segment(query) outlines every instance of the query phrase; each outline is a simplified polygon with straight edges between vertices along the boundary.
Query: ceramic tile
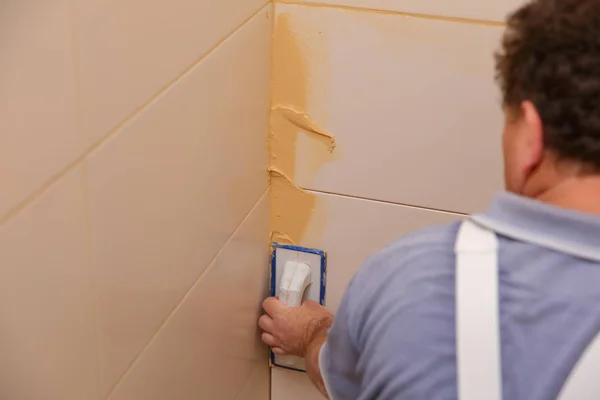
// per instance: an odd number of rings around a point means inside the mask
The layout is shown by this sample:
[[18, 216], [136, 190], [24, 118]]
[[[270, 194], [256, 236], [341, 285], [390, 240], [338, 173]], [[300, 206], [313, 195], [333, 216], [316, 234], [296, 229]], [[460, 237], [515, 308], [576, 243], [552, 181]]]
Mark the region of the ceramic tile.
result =
[[0, 66], [0, 177], [0, 218], [26, 198], [76, 158], [83, 150], [84, 142], [76, 127], [76, 87], [73, 63], [72, 33], [70, 26], [68, 5], [66, 0], [49, 1], [35, 0], [26, 2], [13, 1], [2, 2], [0, 16], [0, 52], [2, 59]]
[[264, 143], [267, 126], [269, 97], [270, 23], [265, 9], [121, 131], [86, 160], [94, 272], [99, 292], [101, 333], [104, 344], [103, 354], [104, 388], [108, 390], [156, 332], [160, 325], [211, 261], [266, 188], [266, 151]]
[[[286, 80], [306, 81], [304, 111], [317, 126], [335, 137], [337, 145], [332, 155], [315, 134], [299, 133], [295, 146], [295, 170], [293, 177], [298, 187], [458, 212], [473, 212], [485, 208], [492, 194], [503, 187], [501, 151], [502, 116], [493, 75], [493, 51], [499, 43], [502, 30], [496, 27], [414, 18], [394, 15], [277, 4], [277, 34], [286, 35], [295, 41], [304, 63], [297, 76], [291, 73], [278, 82], [279, 87], [293, 87]], [[293, 106], [298, 94], [291, 90], [279, 94], [280, 104]], [[289, 57], [284, 46], [275, 46], [275, 58]]]
[[449, 223], [463, 217], [461, 215], [385, 203], [326, 194], [315, 194], [316, 198], [315, 207], [304, 236], [300, 245], [325, 250], [327, 254], [327, 294], [326, 301], [327, 307], [333, 311], [337, 309], [347, 284], [368, 257], [399, 238], [416, 230], [430, 226]]
[[[267, 348], [261, 344], [257, 320], [261, 310], [261, 303], [268, 293], [269, 261], [269, 202], [266, 193], [207, 270], [131, 369], [110, 399], [115, 400], [159, 400], [170, 399], [185, 400], [206, 399], [235, 400], [246, 391], [250, 395], [243, 400], [268, 400], [268, 378]], [[252, 383], [261, 387], [247, 387], [248, 379], [261, 379]], [[261, 397], [256, 396], [266, 392], [267, 396]]]
[[90, 136], [90, 140], [95, 141], [148, 101], [157, 93], [175, 79], [266, 4], [266, 0], [223, 0], [215, 1], [175, 0], [167, 3], [141, 0], [120, 1], [116, 0], [74, 0], [77, 35], [78, 64], [81, 80], [82, 114], [84, 125]]
[[271, 400], [324, 400], [325, 398], [314, 386], [306, 373], [299, 372], [278, 368], [273, 368], [271, 372], [272, 383], [271, 386]]
[[87, 254], [85, 216], [81, 167], [77, 168], [61, 179], [50, 189], [15, 216], [0, 226], [0, 334], [0, 388], [2, 399], [37, 400], [66, 400], [97, 399], [97, 338], [94, 326], [94, 306], [91, 291], [91, 277]]
[[337, 310], [347, 284], [366, 259], [371, 255], [397, 239], [416, 230], [430, 226], [449, 223], [461, 217], [460, 215], [378, 202], [325, 194], [315, 194], [317, 198], [313, 215], [306, 229], [301, 245], [327, 251], [327, 267], [326, 306], [333, 311]]
[[391, 11], [460, 18], [476, 19], [494, 21], [504, 21], [506, 15], [525, 3], [525, 0], [487, 0], [483, 1], [477, 0], [457, 0], [453, 1], [441, 0], [430, 0], [426, 1], [418, 0], [299, 0], [299, 2], [365, 8], [365, 9]]

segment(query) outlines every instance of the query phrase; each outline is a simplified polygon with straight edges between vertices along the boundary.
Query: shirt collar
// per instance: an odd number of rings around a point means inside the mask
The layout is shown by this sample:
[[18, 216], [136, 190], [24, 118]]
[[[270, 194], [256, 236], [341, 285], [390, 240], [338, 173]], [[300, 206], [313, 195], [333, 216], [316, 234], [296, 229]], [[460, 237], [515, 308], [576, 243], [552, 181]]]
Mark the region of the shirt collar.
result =
[[554, 206], [529, 198], [504, 192], [497, 195], [486, 212], [472, 217], [475, 222], [502, 235], [521, 241], [527, 242], [583, 258], [600, 261], [600, 216], [588, 214]]

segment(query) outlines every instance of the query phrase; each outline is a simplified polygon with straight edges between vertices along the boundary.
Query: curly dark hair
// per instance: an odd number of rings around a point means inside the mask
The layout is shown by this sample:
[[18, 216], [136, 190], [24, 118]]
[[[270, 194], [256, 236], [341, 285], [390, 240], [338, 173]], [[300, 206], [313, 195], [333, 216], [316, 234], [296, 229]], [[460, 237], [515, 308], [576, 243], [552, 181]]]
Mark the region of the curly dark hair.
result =
[[496, 55], [496, 76], [502, 91], [504, 106], [517, 111], [521, 103], [527, 99], [535, 105], [543, 123], [545, 148], [553, 152], [560, 158], [581, 162], [595, 172], [600, 172], [600, 0], [532, 0], [509, 16], [501, 49]]

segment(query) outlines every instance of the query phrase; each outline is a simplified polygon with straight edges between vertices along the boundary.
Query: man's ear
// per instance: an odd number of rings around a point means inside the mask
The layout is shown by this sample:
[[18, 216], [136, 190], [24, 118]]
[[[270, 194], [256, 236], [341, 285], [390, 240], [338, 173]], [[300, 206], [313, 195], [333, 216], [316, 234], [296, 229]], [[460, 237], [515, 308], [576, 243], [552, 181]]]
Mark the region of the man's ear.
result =
[[529, 173], [535, 169], [542, 161], [544, 153], [544, 132], [542, 120], [534, 104], [530, 101], [525, 101], [521, 104], [522, 120], [522, 125], [521, 140], [523, 163], [522, 167]]

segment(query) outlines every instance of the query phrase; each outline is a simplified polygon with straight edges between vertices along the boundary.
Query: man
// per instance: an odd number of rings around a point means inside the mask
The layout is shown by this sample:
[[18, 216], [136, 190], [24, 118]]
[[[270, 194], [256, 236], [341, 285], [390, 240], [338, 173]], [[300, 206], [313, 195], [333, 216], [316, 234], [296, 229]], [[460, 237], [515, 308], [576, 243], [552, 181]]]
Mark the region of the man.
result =
[[[488, 387], [490, 393], [478, 399], [543, 400], [558, 398], [571, 373], [600, 330], [600, 0], [533, 0], [510, 16], [501, 49], [497, 56], [497, 76], [503, 95], [505, 118], [503, 145], [507, 193], [498, 194], [486, 213], [472, 217], [470, 224], [498, 241], [497, 263], [495, 249], [489, 265], [498, 266], [487, 293], [494, 293], [496, 308], [481, 316], [479, 328], [498, 337], [498, 360], [493, 360], [494, 339], [479, 349], [498, 364], [498, 387]], [[458, 222], [451, 225], [427, 229], [402, 238], [370, 259], [349, 285], [335, 318], [324, 308], [310, 301], [297, 308], [287, 308], [275, 299], [266, 299], [259, 324], [263, 331], [263, 341], [277, 353], [305, 356], [308, 375], [323, 394], [335, 399], [453, 399], [469, 397], [458, 372], [470, 356], [461, 349], [456, 307], [464, 307], [470, 293], [457, 294], [457, 236], [466, 224]], [[482, 362], [482, 372], [490, 365]], [[600, 393], [591, 396], [600, 400]]]

